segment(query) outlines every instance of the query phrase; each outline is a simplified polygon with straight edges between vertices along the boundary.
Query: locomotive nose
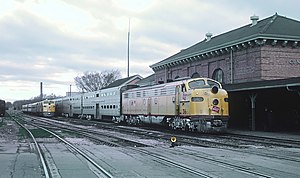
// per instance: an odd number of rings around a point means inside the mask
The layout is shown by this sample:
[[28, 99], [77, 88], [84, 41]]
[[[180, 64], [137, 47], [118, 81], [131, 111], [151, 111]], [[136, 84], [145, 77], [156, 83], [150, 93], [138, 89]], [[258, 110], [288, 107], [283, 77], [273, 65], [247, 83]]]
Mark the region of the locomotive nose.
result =
[[217, 86], [213, 86], [211, 90], [212, 93], [214, 94], [218, 93], [218, 87]]

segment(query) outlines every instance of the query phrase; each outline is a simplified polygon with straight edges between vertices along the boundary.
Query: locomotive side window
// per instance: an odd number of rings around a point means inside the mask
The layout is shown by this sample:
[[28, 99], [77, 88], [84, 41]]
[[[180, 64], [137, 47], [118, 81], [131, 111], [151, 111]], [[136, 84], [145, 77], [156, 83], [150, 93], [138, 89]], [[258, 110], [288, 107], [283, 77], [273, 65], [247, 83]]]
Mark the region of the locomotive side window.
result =
[[124, 98], [128, 98], [128, 93], [125, 93], [124, 96]]
[[211, 89], [213, 86], [218, 86], [216, 87], [220, 88], [220, 85], [217, 83], [213, 81], [209, 80], [207, 82]]
[[182, 92], [186, 92], [186, 88], [185, 84], [182, 84], [181, 87]]

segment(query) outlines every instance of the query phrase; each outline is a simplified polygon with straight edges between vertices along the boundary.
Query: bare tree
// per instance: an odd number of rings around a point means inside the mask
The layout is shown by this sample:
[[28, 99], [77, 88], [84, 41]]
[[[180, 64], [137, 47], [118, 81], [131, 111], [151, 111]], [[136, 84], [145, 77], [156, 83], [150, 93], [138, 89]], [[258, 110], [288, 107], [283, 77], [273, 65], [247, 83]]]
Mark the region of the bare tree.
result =
[[112, 70], [110, 71], [104, 71], [100, 73], [98, 72], [85, 72], [82, 76], [78, 76], [74, 78], [75, 82], [76, 85], [79, 90], [82, 91], [86, 92], [95, 91], [107, 86], [116, 80], [122, 77], [119, 70]]

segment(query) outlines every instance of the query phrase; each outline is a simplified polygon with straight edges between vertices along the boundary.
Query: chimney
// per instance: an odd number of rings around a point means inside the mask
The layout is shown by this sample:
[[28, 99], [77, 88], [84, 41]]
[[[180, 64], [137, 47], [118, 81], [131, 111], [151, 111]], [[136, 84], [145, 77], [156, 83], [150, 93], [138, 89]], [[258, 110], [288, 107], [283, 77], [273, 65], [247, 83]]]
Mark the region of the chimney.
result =
[[252, 20], [252, 25], [250, 26], [252, 26], [256, 25], [258, 20], [259, 20], [259, 17], [255, 15], [254, 15], [250, 17], [250, 20]]
[[214, 35], [211, 33], [206, 33], [206, 42], [210, 41], [212, 36]]
[[43, 97], [43, 84], [44, 83], [40, 82], [40, 98], [42, 101]]

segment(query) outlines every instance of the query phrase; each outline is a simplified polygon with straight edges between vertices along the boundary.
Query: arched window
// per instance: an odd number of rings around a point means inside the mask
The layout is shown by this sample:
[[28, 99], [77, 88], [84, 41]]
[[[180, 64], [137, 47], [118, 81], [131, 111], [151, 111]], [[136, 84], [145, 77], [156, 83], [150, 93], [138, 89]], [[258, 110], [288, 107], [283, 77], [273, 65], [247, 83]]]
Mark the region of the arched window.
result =
[[217, 69], [213, 72], [213, 74], [212, 78], [217, 81], [221, 83], [223, 83], [224, 79], [224, 75], [223, 71], [219, 68]]
[[200, 76], [198, 72], [196, 72], [192, 74], [191, 78], [199, 78]]

